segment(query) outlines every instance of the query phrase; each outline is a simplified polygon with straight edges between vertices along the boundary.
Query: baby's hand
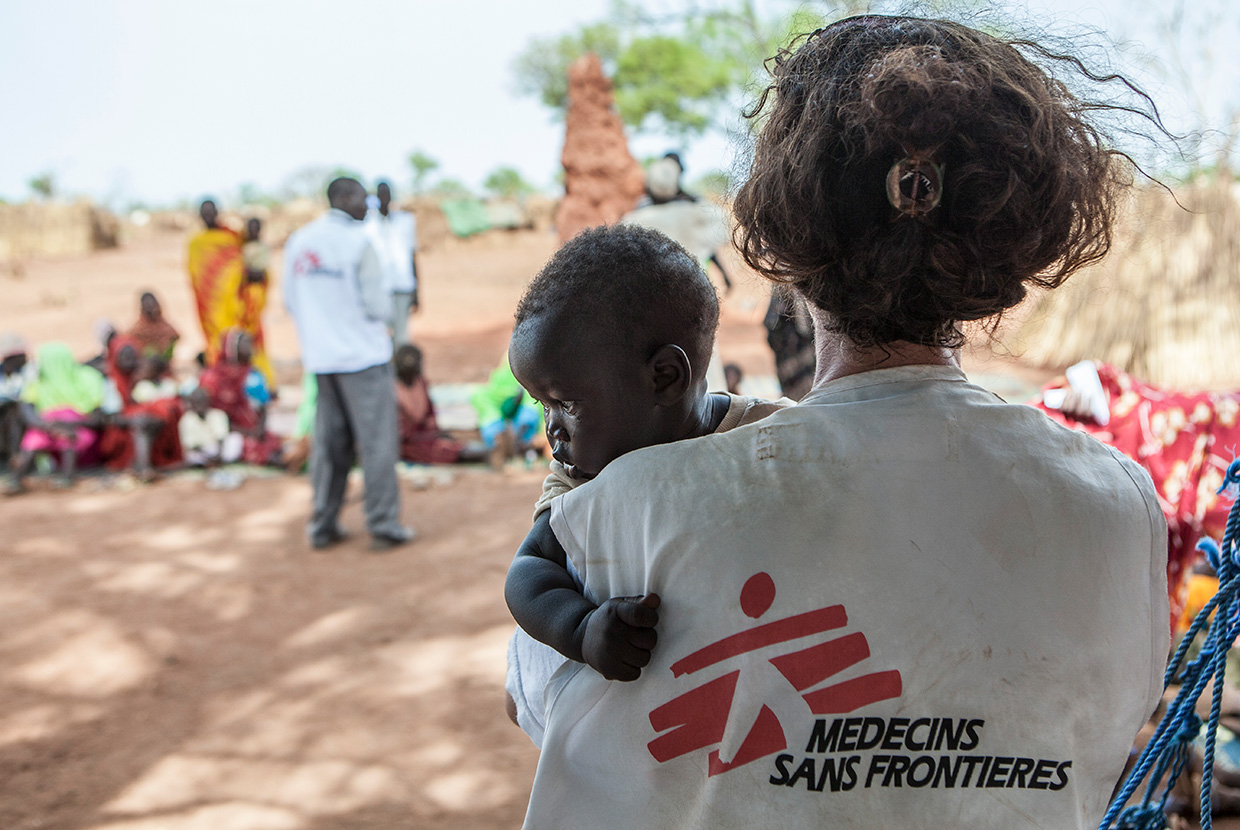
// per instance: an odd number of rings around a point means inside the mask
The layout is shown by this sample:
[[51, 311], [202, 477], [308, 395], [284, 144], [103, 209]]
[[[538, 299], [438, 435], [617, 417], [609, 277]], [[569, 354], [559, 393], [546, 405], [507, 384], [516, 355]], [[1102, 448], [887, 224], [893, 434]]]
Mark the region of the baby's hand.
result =
[[589, 615], [582, 644], [583, 660], [609, 680], [631, 681], [639, 678], [642, 668], [648, 664], [658, 637], [653, 627], [657, 624], [660, 599], [656, 593], [642, 597], [634, 596], [609, 599]]

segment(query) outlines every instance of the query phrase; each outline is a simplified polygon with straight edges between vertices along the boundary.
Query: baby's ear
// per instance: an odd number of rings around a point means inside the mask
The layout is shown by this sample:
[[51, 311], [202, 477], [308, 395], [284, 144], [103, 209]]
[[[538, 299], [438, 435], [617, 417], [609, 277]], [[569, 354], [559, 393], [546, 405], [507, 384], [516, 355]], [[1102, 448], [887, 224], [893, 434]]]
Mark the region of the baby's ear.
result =
[[689, 391], [692, 385], [692, 366], [686, 353], [680, 346], [668, 344], [660, 347], [647, 363], [656, 403], [662, 406], [670, 406], [680, 402]]

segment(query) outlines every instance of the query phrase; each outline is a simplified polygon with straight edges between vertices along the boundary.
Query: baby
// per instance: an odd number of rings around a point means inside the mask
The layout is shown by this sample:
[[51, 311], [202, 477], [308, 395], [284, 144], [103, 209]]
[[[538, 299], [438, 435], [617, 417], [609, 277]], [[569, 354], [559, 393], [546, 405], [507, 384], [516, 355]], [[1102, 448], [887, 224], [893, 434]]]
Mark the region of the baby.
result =
[[542, 688], [565, 659], [586, 663], [609, 679], [632, 680], [639, 676], [656, 642], [658, 596], [611, 598], [597, 606], [587, 598], [550, 526], [550, 501], [598, 475], [613, 459], [636, 449], [727, 430], [750, 423], [790, 404], [706, 391], [705, 373], [719, 319], [718, 297], [698, 262], [682, 247], [658, 232], [629, 225], [588, 229], [564, 246], [532, 281], [519, 304], [509, 350], [511, 368], [519, 383], [544, 407], [546, 432], [554, 460], [536, 508], [534, 526], [520, 547], [508, 574], [504, 594], [520, 627], [509, 649], [509, 713], [538, 744], [542, 733]]
[[186, 395], [187, 410], [178, 421], [179, 435], [186, 463], [192, 466], [209, 467], [235, 462], [242, 456], [243, 436], [230, 430], [228, 416], [223, 410], [211, 408], [209, 395], [203, 387], [197, 386]]
[[261, 239], [261, 220], [256, 217], [251, 217], [246, 224], [246, 240], [242, 246], [243, 263], [248, 283], [265, 283], [267, 280], [270, 261], [270, 249]]

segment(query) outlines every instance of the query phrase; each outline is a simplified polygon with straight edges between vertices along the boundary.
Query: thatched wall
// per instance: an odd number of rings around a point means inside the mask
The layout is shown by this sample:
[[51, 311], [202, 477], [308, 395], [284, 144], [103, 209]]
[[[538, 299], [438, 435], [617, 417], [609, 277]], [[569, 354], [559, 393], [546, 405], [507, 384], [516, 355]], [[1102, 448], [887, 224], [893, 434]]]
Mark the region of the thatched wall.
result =
[[1047, 368], [1063, 367], [1085, 358], [1105, 361], [1161, 386], [1180, 389], [1240, 389], [1240, 183], [1218, 178], [1176, 191], [1182, 207], [1164, 190], [1149, 186], [1133, 192], [1121, 218], [1111, 254], [1099, 264], [1077, 274], [1058, 290], [1036, 294], [1012, 316], [1015, 322], [1003, 336], [1004, 343], [1028, 363]]
[[97, 249], [115, 247], [117, 243], [118, 223], [115, 216], [85, 201], [70, 204], [54, 202], [13, 205], [0, 205], [0, 268], [13, 267], [33, 256], [49, 255], [56, 256], [84, 254]]
[[[273, 247], [282, 246], [292, 232], [326, 212], [329, 208], [324, 200], [297, 199], [286, 203], [272, 206], [248, 206], [238, 210], [223, 210], [220, 216], [224, 223], [239, 231], [244, 230], [246, 219], [254, 215], [263, 221], [262, 238]], [[419, 249], [425, 251], [476, 245], [478, 241], [458, 239], [454, 236], [440, 207], [438, 197], [422, 196], [403, 200], [397, 204], [401, 209], [413, 212], [417, 219]], [[507, 208], [504, 215], [515, 217], [506, 227], [549, 232], [557, 201], [537, 194], [522, 199], [496, 202]], [[149, 227], [156, 232], [196, 232], [202, 227], [196, 212], [185, 211], [161, 211], [152, 213]], [[499, 230], [485, 232], [481, 237], [503, 236]]]

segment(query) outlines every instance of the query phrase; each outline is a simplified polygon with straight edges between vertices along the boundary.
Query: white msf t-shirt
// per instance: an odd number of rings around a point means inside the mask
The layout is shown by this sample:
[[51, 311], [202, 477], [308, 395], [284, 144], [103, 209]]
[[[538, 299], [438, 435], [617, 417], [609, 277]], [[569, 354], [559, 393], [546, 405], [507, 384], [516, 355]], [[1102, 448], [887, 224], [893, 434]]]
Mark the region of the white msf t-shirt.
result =
[[657, 648], [638, 682], [609, 682], [588, 668], [557, 673], [547, 693], [547, 727], [526, 820], [526, 828], [925, 828], [1095, 828], [1136, 733], [1158, 701], [1168, 643], [1165, 527], [1152, 484], [1142, 468], [1090, 437], [1061, 428], [1031, 407], [1007, 404], [948, 367], [914, 366], [873, 371], [839, 379], [813, 390], [799, 405], [730, 432], [631, 453], [611, 464], [593, 483], [554, 500], [550, 522], [594, 600], [655, 592], [662, 596]]

